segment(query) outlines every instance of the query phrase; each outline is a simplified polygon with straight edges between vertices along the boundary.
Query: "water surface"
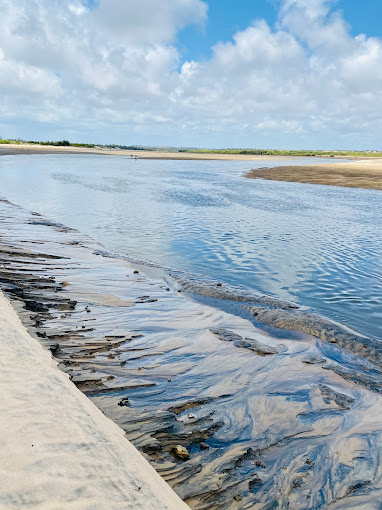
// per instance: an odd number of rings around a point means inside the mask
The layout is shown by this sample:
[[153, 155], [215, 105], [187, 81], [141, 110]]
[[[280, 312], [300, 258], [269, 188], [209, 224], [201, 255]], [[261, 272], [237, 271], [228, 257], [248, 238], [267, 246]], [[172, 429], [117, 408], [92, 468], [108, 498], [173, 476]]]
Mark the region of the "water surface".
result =
[[[226, 283], [240, 285], [313, 308], [317, 312], [375, 338], [382, 338], [382, 228], [381, 192], [377, 191], [281, 182], [243, 179], [242, 174], [252, 168], [269, 166], [270, 162], [128, 160], [124, 157], [84, 155], [26, 155], [0, 157], [0, 176], [1, 194], [10, 200], [91, 235], [113, 252], [216, 278]], [[306, 164], [306, 160], [300, 159], [295, 163]]]

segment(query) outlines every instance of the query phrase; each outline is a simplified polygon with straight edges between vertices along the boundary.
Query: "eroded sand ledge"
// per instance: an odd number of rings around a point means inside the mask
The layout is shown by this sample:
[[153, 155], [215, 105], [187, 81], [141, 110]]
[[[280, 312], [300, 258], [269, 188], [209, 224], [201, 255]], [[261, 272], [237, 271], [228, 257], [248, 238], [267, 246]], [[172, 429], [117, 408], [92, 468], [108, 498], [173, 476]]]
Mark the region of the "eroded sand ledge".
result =
[[0, 509], [64, 509], [162, 509], [177, 510], [188, 508], [125, 437], [123, 430], [102, 414], [87, 397], [80, 392], [64, 373], [59, 370], [50, 353], [28, 334], [11, 305], [0, 291], [0, 334], [1, 356], [0, 387], [1, 394], [0, 405]]
[[253, 169], [245, 176], [253, 179], [260, 179], [280, 181], [295, 182], [358, 188], [382, 190], [382, 159], [376, 158], [374, 159], [363, 159], [341, 163], [335, 163], [315, 165], [293, 166], [281, 166], [270, 168]]

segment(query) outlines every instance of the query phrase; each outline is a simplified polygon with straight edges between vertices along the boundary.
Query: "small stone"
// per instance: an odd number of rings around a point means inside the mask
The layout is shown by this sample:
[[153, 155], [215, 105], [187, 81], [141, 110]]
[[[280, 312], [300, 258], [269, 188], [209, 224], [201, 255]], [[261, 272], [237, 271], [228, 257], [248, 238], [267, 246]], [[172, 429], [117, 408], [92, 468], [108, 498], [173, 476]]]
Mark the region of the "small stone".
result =
[[49, 348], [53, 356], [55, 356], [57, 352], [59, 349], [59, 344], [57, 343], [54, 344], [49, 347]]
[[302, 477], [298, 476], [293, 479], [291, 484], [292, 488], [292, 489], [301, 487], [302, 486], [304, 482]]
[[217, 283], [217, 287], [221, 287], [223, 285], [221, 283]]
[[133, 274], [134, 273], [135, 274], [139, 274], [139, 271], [138, 270], [134, 270]]
[[205, 450], [209, 449], [209, 445], [207, 443], [203, 442], [201, 443], [200, 444], [200, 448], [201, 450]]
[[190, 455], [187, 449], [187, 448], [184, 447], [180, 445], [176, 445], [173, 450], [176, 456], [180, 458], [180, 459], [187, 460], [189, 459]]
[[127, 362], [126, 359], [124, 362], [123, 360], [120, 364], [121, 367], [125, 366]]
[[138, 370], [141, 371], [142, 369], [142, 367], [138, 367]]
[[62, 286], [65, 287], [69, 285], [69, 283], [68, 282], [64, 280], [62, 283]]
[[237, 501], [241, 501], [242, 499], [241, 495], [239, 494], [235, 494], [233, 497], [234, 500]]
[[171, 382], [171, 378], [170, 379], [169, 377], [168, 382]]
[[118, 402], [119, 407], [120, 406], [128, 406], [129, 404], [129, 399], [130, 398], [126, 397], [122, 399]]

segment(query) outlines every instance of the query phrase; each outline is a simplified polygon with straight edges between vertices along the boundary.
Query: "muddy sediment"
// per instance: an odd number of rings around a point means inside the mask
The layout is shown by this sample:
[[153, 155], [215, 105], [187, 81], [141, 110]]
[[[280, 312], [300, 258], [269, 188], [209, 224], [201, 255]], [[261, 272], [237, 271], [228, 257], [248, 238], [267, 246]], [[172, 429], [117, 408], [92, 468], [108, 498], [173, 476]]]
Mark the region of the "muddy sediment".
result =
[[[0, 284], [30, 332], [49, 350], [72, 380], [102, 411], [124, 429], [128, 438], [146, 456], [161, 475], [190, 506], [197, 509], [230, 508], [245, 509], [293, 508], [297, 509], [373, 507], [382, 497], [382, 473], [379, 466], [382, 444], [380, 417], [382, 407], [379, 347], [346, 330], [335, 333], [315, 334], [323, 325], [306, 330], [297, 327], [296, 314], [304, 313], [293, 305], [263, 298], [259, 307], [259, 296], [242, 295], [240, 301], [257, 320], [271, 323], [281, 331], [276, 339], [246, 319], [188, 299], [159, 279], [150, 279], [123, 260], [106, 258], [95, 254], [92, 242], [79, 233], [40, 218], [36, 223], [36, 216], [5, 201], [0, 203]], [[290, 326], [300, 331], [296, 338], [282, 334], [282, 325], [269, 318], [275, 312], [294, 315]], [[223, 285], [216, 286], [214, 298], [233, 299]], [[185, 292], [195, 292], [195, 286], [183, 284]]]

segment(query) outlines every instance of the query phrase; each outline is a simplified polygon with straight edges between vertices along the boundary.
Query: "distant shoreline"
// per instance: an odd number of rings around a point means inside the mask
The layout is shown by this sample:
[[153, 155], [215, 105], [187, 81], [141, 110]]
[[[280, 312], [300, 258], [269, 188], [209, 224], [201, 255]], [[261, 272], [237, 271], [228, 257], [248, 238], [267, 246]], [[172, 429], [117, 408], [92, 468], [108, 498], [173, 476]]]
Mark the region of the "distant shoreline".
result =
[[247, 178], [304, 183], [326, 185], [367, 189], [382, 190], [382, 158], [362, 159], [340, 163], [332, 163], [317, 165], [287, 166], [278, 166], [278, 167], [254, 169], [245, 175]]
[[206, 161], [210, 160], [223, 161], [291, 161], [290, 165], [286, 166], [266, 167], [252, 170], [245, 175], [247, 178], [337, 186], [369, 189], [382, 190], [382, 158], [371, 157], [367, 158], [352, 158], [339, 155], [337, 159], [343, 159], [343, 163], [336, 162], [307, 165], [294, 165], [293, 162], [299, 161], [302, 157], [306, 159], [306, 156], [290, 156], [239, 154], [199, 153], [179, 152], [169, 152], [104, 148], [70, 147], [20, 144], [0, 144], [0, 156], [5, 155], [58, 154], [85, 154], [122, 156], [133, 159], [168, 160], [193, 160]]
[[[80, 154], [111, 155], [122, 156], [139, 159], [168, 160], [204, 160], [247, 161], [284, 161], [286, 160], [295, 161], [308, 156], [265, 155], [251, 154], [231, 154], [227, 153], [205, 152], [174, 152], [141, 150], [132, 150], [115, 148], [94, 148], [67, 146], [55, 146], [32, 144], [0, 144], [0, 155], [46, 154]], [[338, 159], [349, 159], [349, 157], [342, 156], [338, 156]]]

